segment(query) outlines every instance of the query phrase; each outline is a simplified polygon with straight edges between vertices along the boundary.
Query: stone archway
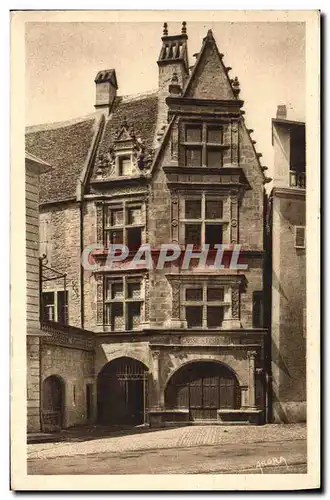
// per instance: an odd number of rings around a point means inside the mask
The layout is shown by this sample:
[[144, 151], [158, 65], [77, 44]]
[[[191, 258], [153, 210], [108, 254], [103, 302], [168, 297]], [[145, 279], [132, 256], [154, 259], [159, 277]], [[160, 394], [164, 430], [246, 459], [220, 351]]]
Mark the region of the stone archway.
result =
[[208, 361], [194, 361], [184, 365], [175, 372], [169, 380], [165, 389], [165, 405], [166, 409], [182, 409], [189, 410], [189, 416], [190, 420], [217, 420], [217, 410], [222, 409], [239, 409], [241, 405], [240, 387], [235, 373], [225, 365], [218, 362], [206, 360]]
[[147, 384], [148, 368], [142, 362], [132, 358], [126, 357], [120, 357], [106, 364], [98, 374], [97, 383], [98, 422], [104, 425], [138, 425], [146, 422], [147, 406]]
[[42, 386], [42, 430], [45, 432], [55, 432], [59, 430], [63, 427], [65, 404], [65, 384], [63, 379], [59, 376], [55, 375], [51, 375], [44, 380]]

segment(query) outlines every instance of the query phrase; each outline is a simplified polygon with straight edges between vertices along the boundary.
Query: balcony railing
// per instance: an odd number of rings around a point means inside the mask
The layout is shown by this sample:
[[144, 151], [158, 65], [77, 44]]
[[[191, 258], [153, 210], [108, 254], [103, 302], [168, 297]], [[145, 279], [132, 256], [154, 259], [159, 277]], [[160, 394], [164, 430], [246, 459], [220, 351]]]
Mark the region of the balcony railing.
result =
[[305, 173], [301, 173], [294, 171], [290, 171], [290, 177], [289, 184], [290, 182], [290, 187], [297, 187], [305, 189], [306, 187], [306, 177]]

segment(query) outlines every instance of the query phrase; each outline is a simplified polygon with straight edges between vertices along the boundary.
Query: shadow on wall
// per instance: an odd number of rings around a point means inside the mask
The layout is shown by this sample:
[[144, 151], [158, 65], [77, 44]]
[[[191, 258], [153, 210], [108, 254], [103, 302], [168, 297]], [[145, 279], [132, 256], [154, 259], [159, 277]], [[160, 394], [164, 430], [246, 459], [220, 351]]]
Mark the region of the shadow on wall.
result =
[[287, 300], [289, 300], [288, 299], [275, 272], [273, 270], [272, 275], [272, 288], [276, 290], [279, 294]]
[[285, 362], [277, 346], [274, 342], [273, 339], [271, 343], [272, 360], [277, 360], [272, 362], [282, 371], [292, 380], [292, 378], [286, 363]]
[[273, 391], [272, 395], [273, 401], [273, 417], [272, 422], [275, 423], [291, 424], [294, 423], [302, 423], [306, 422], [306, 412], [307, 410], [306, 401], [296, 402], [280, 402], [277, 398], [276, 394]]

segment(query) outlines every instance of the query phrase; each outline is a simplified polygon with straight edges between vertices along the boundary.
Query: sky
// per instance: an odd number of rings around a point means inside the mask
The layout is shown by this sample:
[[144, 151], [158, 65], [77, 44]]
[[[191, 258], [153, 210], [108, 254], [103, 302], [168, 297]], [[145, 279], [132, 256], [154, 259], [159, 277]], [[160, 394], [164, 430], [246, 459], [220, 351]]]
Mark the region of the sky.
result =
[[[158, 88], [158, 70], [157, 61], [161, 47], [162, 23], [156, 22], [121, 23], [101, 22], [35, 22], [26, 24], [25, 119], [26, 125], [32, 125], [67, 120], [85, 115], [94, 111], [95, 89], [94, 78], [100, 69], [115, 68], [118, 82], [118, 95], [126, 95], [144, 92]], [[206, 23], [189, 22], [187, 26], [189, 59], [191, 66], [195, 60], [193, 54], [200, 51], [202, 40], [208, 29], [212, 29], [219, 51], [224, 54], [224, 65], [232, 67], [230, 78], [238, 76], [241, 86], [240, 98], [244, 101], [245, 118], [248, 128], [254, 129], [253, 139], [257, 141], [257, 151], [263, 154], [262, 163], [270, 168], [267, 175], [272, 175], [273, 154], [271, 140], [271, 119], [275, 117], [278, 104], [287, 104], [288, 119], [305, 121], [305, 23], [287, 22], [210, 22]], [[181, 33], [181, 23], [169, 22], [169, 34]]]

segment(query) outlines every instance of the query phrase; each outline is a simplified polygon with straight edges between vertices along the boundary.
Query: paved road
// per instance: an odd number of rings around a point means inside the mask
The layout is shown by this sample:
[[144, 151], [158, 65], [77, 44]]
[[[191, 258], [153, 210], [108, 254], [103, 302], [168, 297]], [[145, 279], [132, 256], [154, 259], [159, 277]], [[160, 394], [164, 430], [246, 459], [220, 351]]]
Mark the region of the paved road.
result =
[[87, 441], [28, 445], [28, 474], [161, 474], [192, 473], [259, 473], [307, 473], [305, 426], [272, 426], [259, 427], [227, 427], [212, 426], [190, 427], [162, 430], [139, 434], [128, 434], [120, 436], [113, 436]]

